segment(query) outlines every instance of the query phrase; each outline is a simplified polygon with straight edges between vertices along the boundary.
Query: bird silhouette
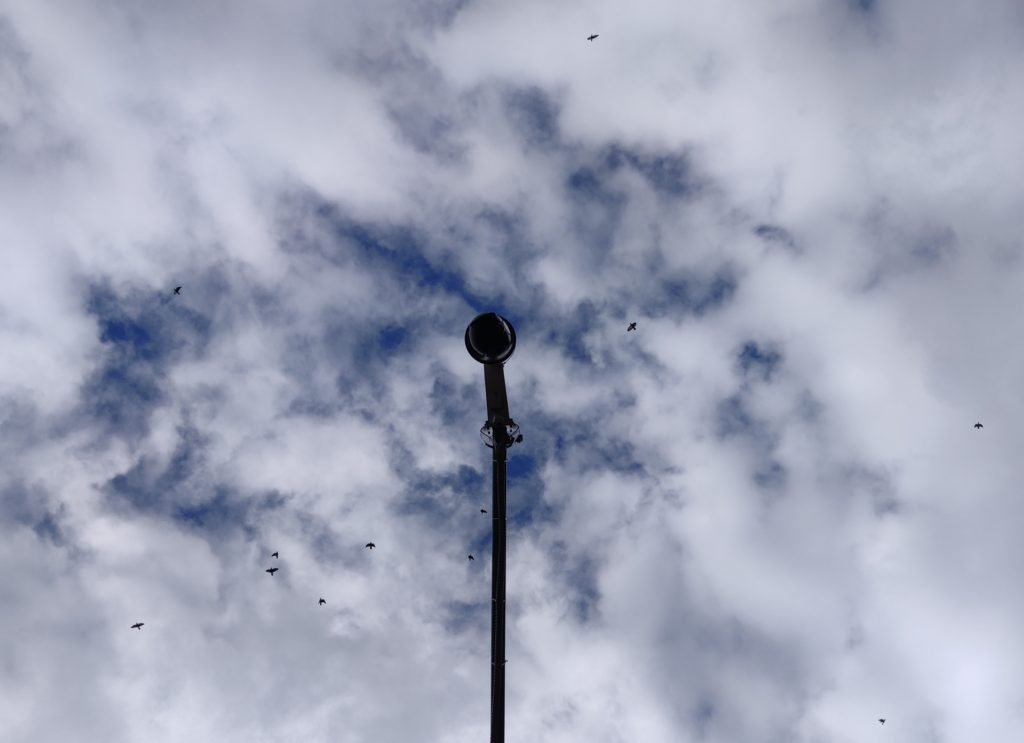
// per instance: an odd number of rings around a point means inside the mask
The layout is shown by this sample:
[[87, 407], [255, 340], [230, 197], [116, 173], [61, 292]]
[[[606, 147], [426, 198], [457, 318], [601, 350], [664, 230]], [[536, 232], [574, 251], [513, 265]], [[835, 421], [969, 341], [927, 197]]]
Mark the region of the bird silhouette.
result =
[[370, 542], [365, 545], [365, 548], [373, 549], [377, 546], [372, 542]]
[[637, 326], [636, 322], [632, 322], [628, 325], [627, 330], [627, 332], [636, 330], [636, 326]]
[[979, 422], [977, 422], [974, 426], [975, 429], [979, 429], [983, 428], [983, 425]]
[[180, 295], [182, 287], [183, 286], [177, 286], [174, 290], [174, 294], [176, 295]]
[[130, 627], [132, 628], [141, 630], [141, 627], [145, 624], [141, 622], [137, 622]]
[[487, 510], [485, 509], [480, 509], [480, 512], [486, 514], [487, 512]]
[[883, 718], [879, 718], [878, 722], [879, 721], [882, 725], [884, 725], [886, 720]]
[[271, 568], [266, 570], [265, 572], [269, 573], [273, 578], [274, 573], [279, 570], [279, 568], [273, 567]]
[[322, 605], [326, 604], [326, 601], [321, 597], [319, 600], [318, 605]]
[[271, 556], [275, 558], [279, 558], [279, 554], [276, 550]]
[[469, 556], [468, 554], [468, 559], [472, 561], [473, 560], [475, 559], [473, 555], [471, 553]]
[[592, 42], [594, 39], [598, 38], [599, 34], [592, 34], [587, 37], [587, 40]]

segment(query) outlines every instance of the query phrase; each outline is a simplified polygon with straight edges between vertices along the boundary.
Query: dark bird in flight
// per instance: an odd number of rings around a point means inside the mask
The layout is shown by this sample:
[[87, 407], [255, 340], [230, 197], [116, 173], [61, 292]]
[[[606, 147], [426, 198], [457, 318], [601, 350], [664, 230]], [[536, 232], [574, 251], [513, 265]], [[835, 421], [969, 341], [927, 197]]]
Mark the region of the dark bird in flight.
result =
[[279, 554], [276, 550], [271, 556], [275, 558], [279, 558]]
[[487, 512], [487, 510], [485, 509], [480, 509], [480, 512], [486, 514]]
[[632, 322], [628, 325], [627, 330], [627, 332], [632, 331], [636, 329], [636, 322]]
[[599, 34], [592, 34], [587, 37], [587, 40], [592, 42], [594, 39], [598, 38]]
[[318, 605], [322, 605], [326, 604], [326, 601], [321, 597], [319, 600]]
[[141, 630], [141, 627], [145, 625], [143, 624], [145, 623], [139, 622], [132, 625], [131, 628], [137, 629]]
[[468, 559], [472, 561], [472, 560], [476, 559], [472, 556], [474, 555], [469, 554], [471, 555], [468, 555]]
[[177, 286], [174, 290], [174, 294], [178, 296], [181, 292], [182, 286]]
[[977, 422], [974, 426], [975, 429], [979, 429], [983, 428], [983, 425], [979, 422]]
[[879, 722], [884, 725], [885, 723], [885, 719], [883, 718], [879, 718]]
[[279, 570], [279, 568], [273, 567], [274, 568], [267, 569], [265, 572], [269, 573], [272, 577], [273, 576], [275, 572]]
[[372, 542], [370, 542], [365, 545], [365, 548], [374, 549], [376, 545]]

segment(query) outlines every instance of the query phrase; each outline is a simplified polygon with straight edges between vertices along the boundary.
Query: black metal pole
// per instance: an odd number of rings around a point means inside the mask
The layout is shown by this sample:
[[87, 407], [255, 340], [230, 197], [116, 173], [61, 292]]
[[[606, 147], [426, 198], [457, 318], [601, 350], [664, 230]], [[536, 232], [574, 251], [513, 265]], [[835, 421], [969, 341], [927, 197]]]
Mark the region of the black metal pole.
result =
[[516, 344], [515, 331], [507, 320], [494, 313], [486, 313], [476, 316], [467, 329], [465, 339], [467, 350], [472, 357], [484, 365], [485, 385], [488, 419], [481, 432], [492, 449], [492, 580], [491, 715], [490, 743], [504, 743], [505, 691], [505, 634], [507, 506], [506, 501], [507, 449], [515, 441], [521, 441], [517, 426], [510, 417], [502, 365], [511, 356]]
[[493, 532], [492, 555], [492, 626], [491, 671], [491, 743], [504, 743], [505, 657], [506, 550], [506, 492], [507, 436], [504, 425], [493, 427], [492, 470], [492, 515]]

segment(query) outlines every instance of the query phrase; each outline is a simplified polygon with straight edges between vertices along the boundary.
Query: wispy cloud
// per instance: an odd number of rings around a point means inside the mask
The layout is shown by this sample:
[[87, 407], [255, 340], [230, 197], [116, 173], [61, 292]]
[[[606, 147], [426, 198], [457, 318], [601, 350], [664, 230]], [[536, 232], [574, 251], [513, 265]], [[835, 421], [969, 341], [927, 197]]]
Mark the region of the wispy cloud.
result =
[[257, 2], [0, 4], [0, 263], [6, 286], [0, 298], [0, 559], [4, 560], [0, 724], [11, 741], [479, 740], [488, 729], [490, 458], [478, 435], [486, 414], [480, 367], [465, 354], [462, 332], [477, 312], [497, 310], [516, 325], [519, 347], [506, 369], [512, 413], [525, 435], [509, 456], [508, 739], [549, 741], [844, 741], [883, 731], [908, 741], [1010, 739], [1021, 726], [1024, 595], [1018, 586], [1021, 448], [1020, 198], [1021, 12], [1015, 3], [915, 2], [591, 4]]

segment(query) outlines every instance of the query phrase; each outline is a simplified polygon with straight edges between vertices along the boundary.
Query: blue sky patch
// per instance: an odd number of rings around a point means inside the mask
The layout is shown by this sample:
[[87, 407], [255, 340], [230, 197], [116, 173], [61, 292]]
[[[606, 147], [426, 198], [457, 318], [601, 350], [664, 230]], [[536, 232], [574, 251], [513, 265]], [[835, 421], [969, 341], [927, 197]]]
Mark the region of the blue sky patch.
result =
[[388, 116], [403, 140], [419, 153], [429, 156], [441, 163], [450, 163], [460, 161], [464, 156], [464, 147], [458, 142], [458, 132], [454, 119], [446, 112], [439, 112], [414, 96], [389, 100]]
[[88, 377], [81, 389], [81, 397], [92, 419], [107, 425], [113, 433], [130, 438], [138, 438], [148, 429], [149, 417], [152, 412], [164, 399], [159, 378], [148, 368], [130, 365], [122, 359], [113, 359], [108, 362], [108, 366]]
[[507, 475], [510, 486], [515, 480], [530, 476], [535, 470], [535, 462], [533, 457], [528, 455], [520, 454], [515, 449], [524, 445], [525, 441], [523, 443], [517, 444], [511, 449], [507, 467]]
[[776, 225], [766, 224], [760, 224], [753, 229], [753, 233], [762, 240], [767, 243], [777, 244], [790, 249], [795, 249], [795, 242], [791, 234], [784, 228]]
[[[120, 297], [104, 282], [89, 286], [85, 310], [96, 320], [98, 337], [103, 349], [103, 360], [99, 368], [86, 378], [79, 391], [82, 406], [92, 420], [104, 423], [112, 434], [132, 439], [142, 436], [148, 428], [149, 416], [165, 399], [163, 386], [169, 366], [178, 358], [199, 356], [204, 351], [212, 329], [208, 318], [184, 307], [174, 298], [137, 291]], [[206, 281], [217, 283], [218, 279], [213, 270]]]
[[583, 166], [571, 171], [566, 180], [566, 187], [574, 198], [602, 205], [609, 208], [620, 206], [625, 202], [625, 195], [612, 189], [593, 167]]
[[662, 194], [674, 197], [692, 196], [700, 192], [703, 183], [696, 178], [689, 158], [686, 153], [670, 152], [657, 154], [644, 152], [618, 144], [607, 148], [605, 155], [605, 162], [608, 168], [613, 171], [627, 165], [642, 175], [654, 190]]
[[737, 355], [737, 363], [741, 374], [748, 378], [752, 378], [766, 383], [770, 382], [782, 363], [782, 354], [774, 347], [761, 345], [754, 341], [748, 341], [742, 347]]
[[546, 340], [549, 344], [556, 345], [566, 352], [569, 358], [576, 362], [589, 365], [594, 361], [584, 343], [585, 336], [593, 329], [601, 319], [599, 310], [593, 302], [585, 300], [577, 304], [570, 314], [561, 316], [557, 322], [549, 323]]
[[552, 97], [539, 87], [516, 87], [506, 92], [503, 98], [504, 105], [510, 120], [528, 146], [546, 149], [556, 145], [559, 138], [559, 110]]
[[729, 397], [722, 401], [716, 406], [715, 417], [715, 429], [717, 437], [724, 438], [739, 435], [749, 434], [755, 425], [755, 421], [748, 411], [744, 399], [737, 394]]
[[6, 483], [0, 491], [0, 527], [11, 524], [30, 528], [42, 540], [60, 546], [64, 541], [59, 521], [60, 508], [55, 514], [50, 507], [51, 498], [47, 492], [36, 486], [31, 486], [19, 480]]
[[179, 499], [175, 498], [167, 502], [162, 512], [175, 523], [187, 530], [202, 535], [212, 543], [221, 541], [229, 534], [238, 532], [248, 541], [259, 540], [262, 531], [260, 522], [265, 515], [281, 508], [288, 499], [275, 490], [257, 494], [246, 494], [225, 485], [212, 484], [201, 493], [202, 498], [178, 505]]
[[712, 721], [715, 715], [715, 706], [712, 700], [705, 696], [698, 699], [693, 712], [693, 723], [699, 737], [705, 736]]
[[509, 459], [507, 467], [507, 514], [509, 527], [524, 530], [538, 525], [556, 523], [559, 516], [558, 512], [544, 496], [544, 483], [540, 477], [536, 459], [529, 452], [537, 452], [537, 446], [531, 441], [527, 442], [524, 435], [524, 442], [513, 446], [509, 453]]
[[584, 165], [571, 171], [564, 180], [569, 203], [573, 205], [572, 228], [579, 241], [589, 246], [592, 260], [598, 264], [603, 262], [614, 241], [615, 235], [628, 201], [626, 194], [611, 183], [611, 178], [592, 167]]
[[733, 299], [739, 284], [731, 267], [723, 266], [709, 276], [691, 275], [665, 278], [659, 285], [661, 294], [641, 303], [641, 307], [650, 317], [673, 316], [677, 317], [689, 314], [699, 317], [721, 308]]
[[[432, 413], [440, 426], [457, 428], [468, 432], [480, 429], [487, 417], [483, 372], [481, 367], [478, 380], [470, 383], [461, 383], [455, 375], [443, 368], [434, 369], [435, 375], [429, 398]], [[478, 364], [471, 359], [467, 356], [467, 363]]]
[[482, 627], [488, 627], [490, 620], [490, 598], [476, 602], [450, 601], [443, 606], [443, 625], [446, 631], [451, 634], [459, 634], [469, 631], [479, 633]]
[[244, 513], [246, 509], [233, 502], [226, 490], [217, 488], [213, 497], [207, 500], [197, 503], [177, 507], [172, 513], [173, 518], [181, 524], [203, 530], [221, 531], [244, 520], [239, 518]]
[[388, 352], [397, 349], [405, 339], [407, 335], [407, 331], [404, 327], [394, 326], [387, 326], [378, 332], [378, 344], [382, 352]]
[[775, 490], [780, 490], [786, 485], [787, 479], [787, 470], [778, 462], [774, 461], [770, 461], [765, 463], [756, 469], [753, 475], [753, 479], [756, 485], [762, 489]]
[[[463, 278], [458, 272], [429, 260], [422, 250], [415, 230], [407, 226], [379, 226], [357, 221], [344, 215], [335, 205], [315, 199], [314, 208], [317, 216], [327, 222], [333, 234], [343, 241], [358, 246], [364, 259], [394, 277], [399, 283], [431, 288], [459, 296], [471, 307], [478, 311], [484, 311], [485, 300], [469, 291]], [[328, 257], [333, 251], [320, 251]]]
[[33, 531], [41, 540], [46, 541], [55, 546], [60, 546], [65, 542], [64, 537], [58, 521], [52, 513], [47, 512], [40, 520], [33, 525]]
[[564, 541], [557, 541], [551, 545], [549, 552], [556, 579], [562, 586], [568, 599], [572, 618], [580, 624], [586, 624], [597, 619], [599, 615], [601, 596], [597, 581], [599, 567], [595, 558], [588, 554], [572, 554]]
[[[142, 456], [127, 470], [113, 477], [105, 484], [104, 489], [116, 502], [144, 512], [167, 513], [181, 497], [181, 490], [201, 469], [204, 462], [203, 451], [207, 439], [196, 429], [189, 427], [179, 427], [177, 445], [166, 463], [161, 465], [151, 456]], [[213, 484], [204, 484], [201, 478], [197, 490], [201, 493], [213, 493]], [[197, 493], [189, 491], [188, 496], [193, 499]]]
[[104, 343], [128, 343], [139, 357], [148, 360], [153, 359], [156, 354], [156, 350], [149, 334], [143, 326], [125, 318], [120, 319], [106, 319], [102, 321], [100, 339]]
[[392, 509], [398, 516], [414, 520], [417, 524], [433, 533], [448, 533], [463, 544], [469, 553], [490, 543], [490, 518], [479, 512], [482, 507], [491, 511], [491, 485], [489, 449], [488, 454], [486, 463], [481, 456], [480, 467], [487, 466], [486, 472], [467, 463], [447, 472], [439, 473], [411, 469], [401, 463], [404, 457], [396, 457], [396, 467], [406, 485], [400, 496], [393, 501]]

